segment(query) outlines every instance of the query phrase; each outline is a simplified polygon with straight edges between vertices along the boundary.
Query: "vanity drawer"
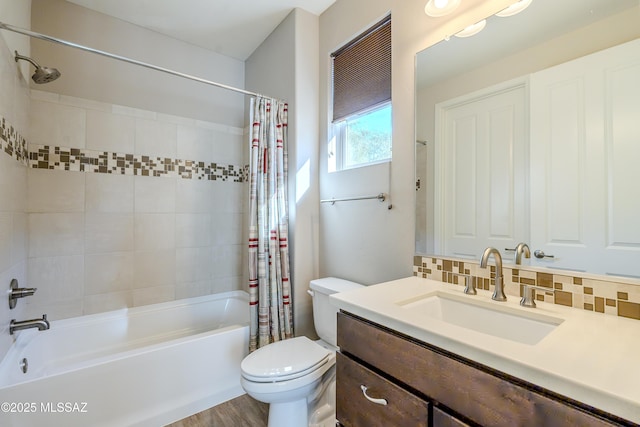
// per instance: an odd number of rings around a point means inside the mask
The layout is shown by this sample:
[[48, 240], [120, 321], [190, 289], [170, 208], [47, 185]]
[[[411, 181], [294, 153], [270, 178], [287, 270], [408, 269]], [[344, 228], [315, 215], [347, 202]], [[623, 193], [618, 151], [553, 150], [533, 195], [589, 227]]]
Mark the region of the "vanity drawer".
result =
[[338, 345], [343, 353], [352, 355], [379, 370], [456, 412], [481, 425], [490, 426], [599, 426], [628, 425], [622, 419], [619, 424], [616, 418], [561, 396], [557, 395], [504, 374], [429, 345], [409, 338], [354, 316], [340, 312], [338, 316]]
[[[405, 426], [428, 426], [429, 414], [429, 403], [403, 389], [343, 355], [338, 352], [336, 363], [336, 378], [339, 385], [336, 390], [336, 416], [341, 425], [346, 427]], [[366, 386], [366, 394], [373, 399], [386, 399], [387, 405], [375, 403], [367, 399], [362, 388]]]

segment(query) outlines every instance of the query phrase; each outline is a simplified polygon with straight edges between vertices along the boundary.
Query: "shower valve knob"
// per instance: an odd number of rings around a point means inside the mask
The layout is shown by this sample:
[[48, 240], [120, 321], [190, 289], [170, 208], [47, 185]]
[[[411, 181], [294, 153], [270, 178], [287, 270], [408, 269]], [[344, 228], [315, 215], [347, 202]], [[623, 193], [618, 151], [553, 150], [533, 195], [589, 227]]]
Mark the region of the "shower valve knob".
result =
[[9, 295], [9, 308], [14, 309], [17, 303], [17, 299], [22, 298], [33, 295], [36, 292], [37, 288], [21, 288], [19, 287], [17, 279], [12, 279], [11, 281]]

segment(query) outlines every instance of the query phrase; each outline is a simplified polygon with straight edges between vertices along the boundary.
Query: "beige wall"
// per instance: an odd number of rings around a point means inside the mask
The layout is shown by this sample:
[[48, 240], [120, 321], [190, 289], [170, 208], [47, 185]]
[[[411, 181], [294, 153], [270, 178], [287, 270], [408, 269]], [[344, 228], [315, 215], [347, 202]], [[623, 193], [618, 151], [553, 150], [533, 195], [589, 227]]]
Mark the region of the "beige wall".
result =
[[[62, 78], [39, 89], [56, 93], [208, 121], [215, 121], [239, 127], [243, 125], [244, 97], [235, 93], [93, 54], [35, 39], [32, 44], [32, 56], [42, 65], [58, 68], [62, 73]], [[244, 83], [244, 62], [230, 58], [93, 11], [62, 0], [34, 0], [32, 7], [32, 30], [87, 46], [236, 87], [242, 88]]]
[[[17, 37], [6, 31], [0, 31], [0, 131], [2, 135], [0, 142], [0, 289], [3, 293], [8, 290], [12, 279], [16, 278], [21, 286], [27, 286], [26, 270], [28, 246], [27, 235], [26, 195], [27, 191], [27, 174], [26, 159], [6, 151], [10, 140], [13, 148], [17, 139], [28, 138], [28, 118], [29, 98], [28, 85], [19, 70], [21, 65], [16, 64], [13, 53], [15, 49], [28, 54], [29, 50], [28, 38]], [[8, 331], [10, 320], [14, 318], [22, 321], [25, 317], [25, 300], [20, 300], [15, 309], [10, 310], [4, 297], [0, 306], [0, 361], [13, 341]], [[17, 2], [10, 0], [0, 0], [0, 17], [8, 23], [28, 27], [30, 1]]]
[[251, 90], [258, 90], [267, 95], [281, 98], [289, 102], [289, 194], [290, 248], [291, 270], [294, 298], [294, 323], [297, 335], [315, 336], [312, 322], [311, 301], [306, 291], [310, 280], [318, 277], [318, 191], [317, 172], [318, 98], [317, 75], [318, 17], [296, 8], [287, 17], [249, 58], [246, 64], [246, 87]]
[[[438, 19], [427, 17], [424, 13], [425, 0], [339, 0], [322, 14], [320, 20], [320, 150], [319, 176], [321, 199], [344, 195], [365, 195], [389, 190], [393, 207], [389, 210], [375, 201], [364, 201], [320, 206], [320, 272], [322, 276], [335, 275], [366, 284], [370, 284], [411, 275], [414, 250], [414, 128], [414, 57], [416, 52], [507, 6], [511, 1], [464, 1], [452, 17]], [[332, 136], [329, 124], [330, 98], [330, 53], [377, 21], [390, 11], [392, 15], [392, 51], [393, 159], [390, 172], [384, 164], [331, 174], [327, 173], [326, 145]]]

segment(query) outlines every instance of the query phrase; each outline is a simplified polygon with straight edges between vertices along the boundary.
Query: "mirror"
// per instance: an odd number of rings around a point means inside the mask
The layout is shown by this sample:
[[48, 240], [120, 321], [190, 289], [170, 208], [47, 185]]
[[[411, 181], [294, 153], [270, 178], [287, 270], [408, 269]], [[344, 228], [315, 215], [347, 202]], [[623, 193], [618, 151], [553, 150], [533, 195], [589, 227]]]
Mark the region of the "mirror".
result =
[[[626, 202], [623, 213], [614, 218], [605, 218], [603, 227], [608, 233], [602, 252], [586, 255], [584, 251], [572, 252], [578, 246], [585, 246], [569, 237], [551, 242], [537, 231], [555, 226], [543, 217], [554, 211], [548, 205], [554, 201], [562, 203], [562, 197], [546, 194], [545, 189], [553, 182], [541, 170], [547, 170], [535, 163], [542, 146], [547, 148], [551, 161], [561, 161], [552, 143], [559, 137], [552, 133], [542, 138], [538, 119], [529, 116], [529, 110], [536, 110], [532, 103], [542, 96], [534, 92], [534, 79], [545, 70], [624, 44], [634, 43], [634, 57], [640, 48], [637, 40], [640, 35], [640, 0], [534, 0], [525, 11], [510, 17], [489, 16], [485, 28], [474, 36], [463, 38], [453, 36], [418, 53], [416, 59], [416, 249], [416, 254], [479, 259], [481, 252], [477, 249], [492, 246], [500, 250], [505, 260], [513, 260], [513, 252], [505, 252], [521, 241], [528, 243], [531, 249], [531, 258], [522, 264], [562, 269], [640, 278], [640, 201]], [[514, 146], [520, 147], [522, 158], [509, 166], [522, 174], [507, 172], [491, 178], [487, 185], [511, 191], [522, 203], [516, 200], [505, 215], [494, 222], [508, 225], [509, 231], [487, 240], [473, 227], [458, 234], [470, 250], [458, 250], [449, 246], [447, 240], [451, 234], [446, 229], [453, 216], [465, 215], [465, 207], [477, 216], [484, 199], [460, 184], [444, 188], [451, 166], [476, 168], [479, 157], [461, 160], [460, 156], [470, 156], [468, 147], [450, 148], [443, 141], [448, 128], [445, 116], [448, 106], [465, 105], [473, 100], [484, 99], [488, 90], [499, 92], [512, 87], [523, 87], [523, 127], [521, 136]], [[622, 114], [640, 120], [640, 91], [633, 90], [624, 103], [629, 108]], [[615, 183], [624, 177], [638, 182], [640, 174], [622, 162], [616, 164]], [[606, 253], [607, 247], [620, 247], [627, 257], [607, 266], [610, 256]], [[508, 224], [515, 211], [525, 224], [519, 228]], [[533, 252], [537, 248], [555, 256], [537, 259]], [[615, 237], [612, 224], [617, 220], [626, 221], [624, 227], [617, 227]], [[548, 104], [547, 110], [565, 111], [567, 107]], [[458, 203], [458, 211], [447, 211], [446, 203]], [[589, 191], [579, 189], [586, 200], [579, 203], [589, 203]], [[640, 131], [632, 130], [632, 136], [638, 144]], [[570, 177], [565, 181], [580, 184], [577, 176]], [[639, 66], [635, 66], [633, 77], [637, 83]], [[480, 181], [470, 179], [466, 182], [481, 187]], [[558, 216], [565, 215], [565, 211], [557, 207]], [[626, 154], [640, 155], [639, 149]], [[447, 199], [453, 191], [457, 195], [452, 199]], [[493, 157], [483, 162], [491, 165]], [[543, 205], [548, 207], [543, 212], [538, 208]], [[585, 233], [584, 227], [575, 233]], [[567, 184], [567, 195], [572, 186]], [[552, 123], [551, 129], [559, 127]]]

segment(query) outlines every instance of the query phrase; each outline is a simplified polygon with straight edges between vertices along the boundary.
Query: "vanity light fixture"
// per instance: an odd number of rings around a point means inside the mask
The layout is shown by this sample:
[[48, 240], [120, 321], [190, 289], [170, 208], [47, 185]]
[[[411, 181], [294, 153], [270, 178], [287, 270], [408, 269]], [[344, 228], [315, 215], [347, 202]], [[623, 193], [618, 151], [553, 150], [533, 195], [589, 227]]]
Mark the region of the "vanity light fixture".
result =
[[461, 0], [429, 0], [426, 5], [424, 9], [425, 13], [429, 16], [434, 17], [439, 17], [447, 15], [453, 12], [460, 4]]
[[517, 14], [521, 12], [527, 8], [531, 4], [532, 0], [520, 0], [497, 13], [494, 15], [501, 17], [509, 17]]
[[486, 24], [486, 20], [483, 20], [478, 22], [467, 27], [461, 31], [455, 34], [454, 35], [454, 36], [462, 38], [466, 37], [470, 37], [477, 34], [485, 28]]

